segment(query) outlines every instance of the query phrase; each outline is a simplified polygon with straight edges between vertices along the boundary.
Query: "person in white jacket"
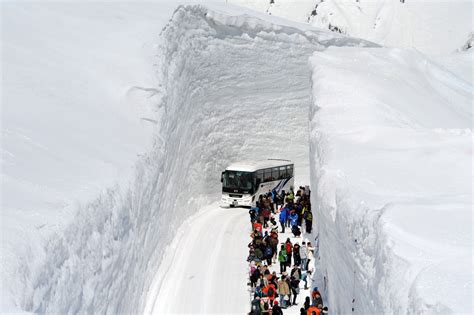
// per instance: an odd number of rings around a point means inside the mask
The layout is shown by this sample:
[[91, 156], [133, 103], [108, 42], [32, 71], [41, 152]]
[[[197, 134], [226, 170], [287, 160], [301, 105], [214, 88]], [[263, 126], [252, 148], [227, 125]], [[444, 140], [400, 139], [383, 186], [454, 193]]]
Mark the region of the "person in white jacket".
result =
[[307, 262], [306, 269], [308, 269], [309, 264], [312, 259], [314, 259], [314, 253], [315, 249], [311, 244], [309, 241], [306, 245], [307, 251]]
[[308, 256], [308, 249], [306, 244], [307, 243], [303, 241], [299, 251], [301, 260], [301, 264], [299, 265], [301, 266], [301, 270], [307, 270]]

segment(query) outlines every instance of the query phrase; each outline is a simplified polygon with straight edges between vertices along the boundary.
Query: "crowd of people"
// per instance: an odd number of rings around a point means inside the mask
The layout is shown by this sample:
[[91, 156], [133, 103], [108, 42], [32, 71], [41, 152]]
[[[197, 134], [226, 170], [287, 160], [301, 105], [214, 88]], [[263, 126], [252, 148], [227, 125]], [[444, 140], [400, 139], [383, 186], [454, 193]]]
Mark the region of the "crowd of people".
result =
[[[259, 196], [256, 206], [249, 210], [251, 229], [251, 241], [248, 245], [249, 253], [247, 260], [249, 264], [249, 284], [252, 293], [251, 310], [249, 315], [261, 315], [266, 314], [281, 315], [285, 309], [298, 305], [298, 298], [302, 288], [307, 291], [312, 284], [313, 270], [310, 263], [314, 258], [314, 248], [310, 242], [305, 240], [305, 236], [309, 237], [312, 231], [313, 219], [310, 200], [310, 190], [308, 186], [301, 186], [295, 193], [292, 187], [287, 193], [283, 189], [279, 194], [274, 190]], [[300, 309], [300, 315], [317, 315], [328, 314], [328, 308], [324, 304], [318, 287], [313, 287], [309, 295], [305, 297]], [[292, 234], [285, 232], [286, 228], [290, 229]], [[306, 233], [302, 233], [303, 226]]]

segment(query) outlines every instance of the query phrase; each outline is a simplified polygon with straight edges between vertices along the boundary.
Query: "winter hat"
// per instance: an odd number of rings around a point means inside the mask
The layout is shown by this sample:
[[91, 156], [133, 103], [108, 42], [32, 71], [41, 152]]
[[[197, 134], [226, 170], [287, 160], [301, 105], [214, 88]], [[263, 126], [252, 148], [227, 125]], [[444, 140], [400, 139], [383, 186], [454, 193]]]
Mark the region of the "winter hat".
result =
[[274, 305], [278, 305], [279, 304], [278, 301], [274, 301]]

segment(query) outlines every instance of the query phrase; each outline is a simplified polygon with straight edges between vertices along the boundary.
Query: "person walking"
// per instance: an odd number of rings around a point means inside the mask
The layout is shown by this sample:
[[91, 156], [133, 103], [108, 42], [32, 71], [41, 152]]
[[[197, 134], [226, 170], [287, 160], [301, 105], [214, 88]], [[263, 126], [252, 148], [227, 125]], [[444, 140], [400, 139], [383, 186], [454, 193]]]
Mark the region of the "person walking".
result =
[[285, 296], [289, 296], [290, 294], [290, 288], [288, 284], [285, 280], [285, 278], [283, 275], [280, 280], [278, 282], [278, 292], [281, 306], [284, 307], [286, 307], [285, 300]]
[[291, 242], [290, 238], [287, 238], [285, 245], [286, 246], [287, 260], [287, 265], [290, 269], [291, 265], [291, 261], [293, 246]]
[[293, 250], [294, 264], [300, 266], [301, 264], [300, 247], [301, 246], [297, 243], [294, 244]]
[[297, 297], [300, 292], [299, 284], [300, 280], [294, 277], [292, 277], [290, 281], [291, 291], [293, 296], [293, 300], [292, 305], [297, 305], [296, 301]]
[[280, 266], [280, 274], [282, 274], [285, 270], [286, 272], [287, 256], [286, 248], [284, 244], [282, 244], [280, 250], [278, 258]]
[[280, 212], [279, 218], [280, 224], [282, 228], [282, 232], [280, 233], [285, 233], [285, 228], [286, 222], [288, 218], [288, 209], [287, 207], [283, 207]]
[[314, 253], [315, 249], [312, 245], [311, 242], [308, 242], [307, 245], [307, 259], [306, 267], [307, 271], [309, 268], [309, 264], [312, 258], [313, 260], [314, 258]]
[[303, 240], [302, 245], [299, 250], [299, 252], [301, 260], [301, 270], [307, 270], [308, 252], [308, 251], [305, 240], [304, 242]]

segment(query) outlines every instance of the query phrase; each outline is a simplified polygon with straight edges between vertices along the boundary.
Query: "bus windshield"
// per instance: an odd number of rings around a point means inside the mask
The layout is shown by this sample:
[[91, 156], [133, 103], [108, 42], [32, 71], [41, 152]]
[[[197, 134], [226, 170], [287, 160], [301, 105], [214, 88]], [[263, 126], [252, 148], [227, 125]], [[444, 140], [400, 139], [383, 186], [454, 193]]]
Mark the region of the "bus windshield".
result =
[[254, 184], [254, 173], [250, 172], [232, 171], [225, 171], [223, 174], [223, 191], [228, 192], [251, 193], [253, 192]]

